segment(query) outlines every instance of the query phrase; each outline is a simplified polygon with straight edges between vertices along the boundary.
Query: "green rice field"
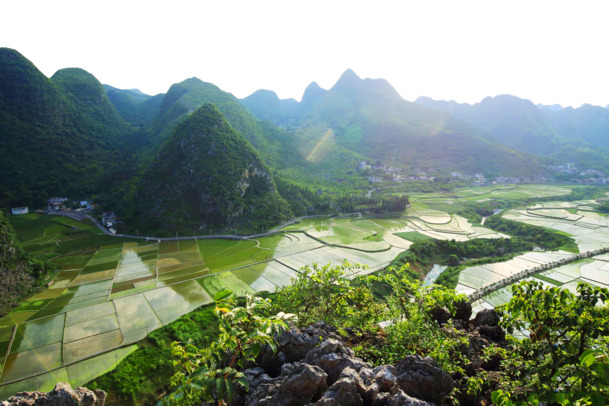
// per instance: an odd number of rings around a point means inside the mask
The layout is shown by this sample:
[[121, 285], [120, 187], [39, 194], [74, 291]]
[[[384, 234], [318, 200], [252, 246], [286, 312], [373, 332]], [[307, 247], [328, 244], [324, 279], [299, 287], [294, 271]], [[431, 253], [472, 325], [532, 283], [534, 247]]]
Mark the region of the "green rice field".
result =
[[[58, 379], [79, 386], [111, 369], [135, 348], [134, 344], [156, 329], [201, 306], [212, 302], [215, 292], [228, 289], [240, 294], [275, 290], [290, 283], [302, 267], [314, 264], [339, 264], [345, 261], [366, 265], [356, 274], [365, 274], [382, 269], [415, 241], [427, 238], [463, 241], [476, 238], [499, 238], [505, 236], [472, 223], [450, 210], [464, 201], [482, 201], [494, 198], [523, 198], [557, 196], [569, 193], [567, 187], [527, 186], [464, 189], [450, 194], [411, 195], [412, 205], [401, 218], [347, 218], [305, 219], [288, 226], [276, 235], [252, 239], [228, 239], [138, 240], [102, 235], [96, 227], [67, 218], [34, 213], [11, 218], [21, 244], [29, 251], [53, 260], [60, 266], [60, 273], [48, 288], [32, 297], [0, 320], [0, 399], [21, 390], [49, 390]], [[591, 202], [582, 202], [576, 215], [563, 213], [568, 207], [541, 206], [508, 214], [529, 221], [544, 222], [570, 234], [577, 227], [580, 249], [609, 241], [609, 232], [602, 216], [594, 216], [585, 208]], [[502, 264], [483, 265], [462, 273], [461, 290], [467, 293], [512, 274], [519, 269], [549, 260], [548, 256], [568, 254], [529, 253]], [[609, 283], [609, 266], [604, 259], [595, 259], [585, 267], [569, 268], [560, 274], [548, 274], [547, 280], [559, 281], [567, 285], [577, 280], [592, 280], [599, 284]], [[506, 296], [497, 296], [480, 305], [489, 306]]]
[[[51, 286], [28, 300], [0, 321], [0, 397], [16, 391], [49, 388], [57, 379], [84, 384], [80, 372], [90, 379], [112, 368], [112, 362], [126, 355], [133, 344], [144, 338], [152, 331], [171, 322], [200, 306], [211, 302], [218, 291], [229, 289], [241, 295], [263, 291], [272, 292], [291, 283], [302, 267], [314, 264], [339, 264], [345, 261], [366, 265], [359, 273], [364, 274], [384, 268], [406, 248], [407, 241], [392, 234], [406, 228], [403, 222], [390, 220], [358, 220], [340, 219], [335, 223], [327, 223], [329, 232], [325, 233], [314, 224], [292, 228], [287, 232], [256, 239], [195, 239], [152, 241], [116, 239], [99, 234], [89, 226], [83, 225], [78, 250], [71, 255], [61, 255], [57, 258], [61, 271]], [[35, 214], [17, 218], [15, 227], [23, 245], [29, 247], [35, 246], [38, 252], [51, 252], [50, 246], [76, 240], [70, 237], [76, 226], [62, 217]], [[379, 233], [399, 243], [395, 246], [381, 238], [373, 242], [365, 238]]]

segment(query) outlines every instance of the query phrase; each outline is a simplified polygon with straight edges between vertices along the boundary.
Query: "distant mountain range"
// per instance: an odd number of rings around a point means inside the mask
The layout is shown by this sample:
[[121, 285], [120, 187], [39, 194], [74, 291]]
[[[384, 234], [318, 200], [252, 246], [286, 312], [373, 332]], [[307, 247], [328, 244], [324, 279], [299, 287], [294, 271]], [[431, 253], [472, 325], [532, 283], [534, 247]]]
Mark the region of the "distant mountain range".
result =
[[[141, 223], [142, 215], [154, 213], [159, 227], [168, 233], [177, 228], [194, 231], [206, 226], [233, 228], [236, 213], [248, 213], [253, 229], [262, 225], [252, 210], [264, 199], [280, 218], [290, 217], [290, 207], [306, 207], [300, 196], [311, 195], [320, 185], [346, 191], [356, 183], [363, 185], [368, 181], [353, 172], [361, 160], [380, 162], [404, 169], [477, 172], [490, 176], [529, 176], [545, 172], [544, 163], [568, 160], [605, 168], [609, 159], [609, 109], [586, 105], [577, 109], [534, 105], [530, 101], [507, 95], [491, 97], [473, 105], [419, 98], [415, 103], [403, 100], [391, 85], [383, 79], [362, 79], [348, 69], [328, 91], [313, 82], [307, 88], [300, 102], [293, 99], [281, 100], [271, 90], [259, 90], [241, 100], [213, 85], [192, 77], [174, 85], [164, 94], [149, 96], [135, 89], [124, 90], [100, 84], [93, 75], [76, 68], [62, 69], [49, 79], [17, 51], [1, 47], [0, 56], [0, 206], [39, 205], [49, 196], [96, 196], [121, 212], [124, 218]], [[220, 182], [234, 192], [251, 180], [251, 187], [240, 197], [197, 183], [201, 178], [213, 182], [211, 174], [235, 163], [231, 181]], [[186, 152], [182, 145], [193, 140], [186, 130], [198, 124], [215, 123], [206, 130], [207, 139], [216, 139], [212, 144]], [[175, 209], [176, 201], [191, 205], [185, 212]], [[242, 176], [246, 173], [263, 174], [259, 180]], [[176, 225], [176, 218], [183, 216], [189, 224]], [[220, 215], [225, 206], [236, 209]], [[232, 144], [237, 150], [227, 151]]]
[[399, 166], [480, 172], [490, 175], [502, 174], [519, 175], [530, 175], [541, 170], [530, 157], [501, 145], [494, 137], [485, 137], [484, 132], [448, 114], [403, 100], [391, 85], [383, 79], [360, 79], [352, 70], [347, 70], [330, 90], [324, 91], [313, 82], [307, 89], [300, 104], [292, 100], [280, 100], [273, 92], [259, 91], [241, 101], [255, 114], [293, 131], [301, 147], [307, 152], [320, 145], [324, 145], [323, 154], [332, 157], [344, 150], [351, 151], [374, 160], [379, 160]]
[[[508, 95], [501, 95], [494, 97], [488, 97], [475, 105], [457, 103], [453, 101], [436, 101], [426, 97], [420, 97], [416, 102], [431, 108], [448, 113], [496, 137], [504, 144], [520, 151], [562, 160], [570, 160], [579, 165], [589, 165], [590, 160], [598, 166], [606, 166], [609, 152], [609, 109], [586, 104], [576, 109], [571, 107], [563, 108], [559, 105], [546, 106], [542, 105], [535, 106], [531, 101]], [[593, 156], [588, 156], [589, 151]]]

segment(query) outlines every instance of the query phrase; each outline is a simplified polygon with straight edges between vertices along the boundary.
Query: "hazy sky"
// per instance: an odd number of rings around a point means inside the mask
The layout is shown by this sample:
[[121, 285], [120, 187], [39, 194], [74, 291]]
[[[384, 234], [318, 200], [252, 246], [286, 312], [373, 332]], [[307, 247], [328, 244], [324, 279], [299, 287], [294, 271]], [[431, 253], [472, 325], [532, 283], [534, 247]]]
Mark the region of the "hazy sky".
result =
[[300, 98], [306, 86], [315, 80], [324, 88], [330, 88], [345, 69], [351, 68], [361, 77], [386, 78], [405, 99], [412, 101], [421, 95], [472, 103], [486, 96], [508, 93], [540, 103], [578, 106], [587, 103], [605, 106], [609, 103], [608, 1], [511, 0], [507, 1], [420, 0], [386, 1], [291, 0], [139, 1], [42, 0], [38, 1], [0, 0], [0, 46], [17, 49], [49, 77], [62, 67], [80, 67], [95, 75], [101, 82], [120, 88], [138, 88], [148, 94], [166, 92], [170, 85], [193, 76], [215, 84], [241, 98], [260, 88], [273, 90], [282, 98]]

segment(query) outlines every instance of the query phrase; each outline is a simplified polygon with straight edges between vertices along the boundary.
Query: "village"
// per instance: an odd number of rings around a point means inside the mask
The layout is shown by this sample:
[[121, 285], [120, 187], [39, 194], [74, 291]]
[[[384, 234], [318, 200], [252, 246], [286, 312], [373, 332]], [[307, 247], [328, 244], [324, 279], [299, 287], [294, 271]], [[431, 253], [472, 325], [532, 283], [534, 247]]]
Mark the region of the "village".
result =
[[384, 164], [378, 161], [372, 165], [366, 161], [360, 161], [357, 167], [358, 171], [372, 183], [395, 182], [400, 183], [410, 181], [417, 181], [421, 182], [436, 181], [441, 177], [445, 183], [447, 179], [459, 182], [469, 182], [474, 186], [483, 186], [501, 184], [545, 183], [549, 181], [547, 177], [541, 175], [537, 175], [533, 177], [523, 176], [506, 177], [506, 176], [497, 177], [491, 180], [486, 178], [483, 174], [477, 173], [470, 174], [454, 171], [450, 173], [450, 177], [437, 175], [440, 171], [432, 168], [425, 170], [418, 168], [413, 169], [410, 174], [404, 174], [405, 170], [392, 167]]
[[[46, 210], [36, 210], [39, 212], [49, 214], [63, 214], [67, 213], [78, 214], [94, 214], [93, 210], [98, 206], [89, 199], [79, 199], [73, 200], [63, 197], [56, 197], [47, 199], [47, 203]], [[116, 233], [115, 226], [121, 222], [117, 215], [113, 212], [102, 212], [98, 214], [94, 215], [94, 217], [101, 218], [100, 224], [112, 233]], [[11, 215], [21, 215], [31, 213], [28, 206], [11, 208]], [[83, 215], [82, 218], [87, 217]]]

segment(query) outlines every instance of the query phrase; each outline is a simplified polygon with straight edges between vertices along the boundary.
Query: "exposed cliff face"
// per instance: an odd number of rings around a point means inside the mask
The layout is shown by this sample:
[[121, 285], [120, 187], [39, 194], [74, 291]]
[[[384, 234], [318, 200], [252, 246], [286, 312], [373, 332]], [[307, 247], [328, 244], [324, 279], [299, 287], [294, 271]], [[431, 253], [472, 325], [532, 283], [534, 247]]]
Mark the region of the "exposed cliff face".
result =
[[140, 230], [160, 231], [168, 234], [176, 232], [183, 234], [205, 234], [210, 228], [217, 231], [238, 227], [243, 227], [255, 229], [274, 225], [291, 216], [288, 206], [277, 192], [271, 174], [259, 155], [244, 137], [233, 129], [214, 105], [206, 104], [179, 124], [157, 155], [155, 160], [143, 175], [137, 194], [137, 214]]

